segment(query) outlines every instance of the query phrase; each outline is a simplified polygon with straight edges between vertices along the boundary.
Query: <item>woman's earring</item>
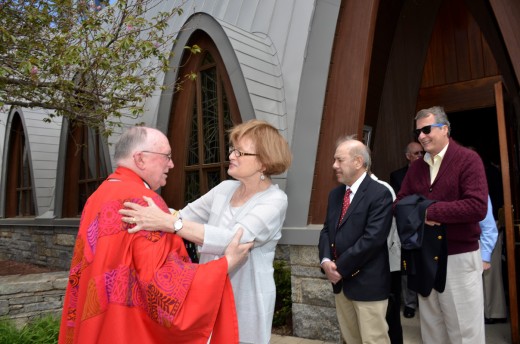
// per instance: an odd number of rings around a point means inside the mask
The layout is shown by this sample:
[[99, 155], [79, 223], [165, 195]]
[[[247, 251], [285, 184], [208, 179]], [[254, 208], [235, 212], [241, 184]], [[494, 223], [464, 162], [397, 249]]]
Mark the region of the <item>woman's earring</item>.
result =
[[260, 178], [262, 181], [265, 180], [265, 177], [263, 173], [261, 173]]

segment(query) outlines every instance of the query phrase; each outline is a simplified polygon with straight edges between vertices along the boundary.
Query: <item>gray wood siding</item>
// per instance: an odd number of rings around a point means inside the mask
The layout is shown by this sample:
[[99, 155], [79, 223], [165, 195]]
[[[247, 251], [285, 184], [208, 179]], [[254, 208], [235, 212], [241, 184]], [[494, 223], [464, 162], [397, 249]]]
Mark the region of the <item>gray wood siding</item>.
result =
[[58, 152], [60, 141], [62, 118], [58, 118], [50, 123], [44, 123], [42, 112], [35, 109], [26, 109], [22, 112], [25, 119], [25, 128], [28, 139], [32, 162], [32, 172], [34, 183], [33, 187], [36, 195], [36, 207], [38, 216], [42, 215], [50, 209], [53, 203], [58, 157]]

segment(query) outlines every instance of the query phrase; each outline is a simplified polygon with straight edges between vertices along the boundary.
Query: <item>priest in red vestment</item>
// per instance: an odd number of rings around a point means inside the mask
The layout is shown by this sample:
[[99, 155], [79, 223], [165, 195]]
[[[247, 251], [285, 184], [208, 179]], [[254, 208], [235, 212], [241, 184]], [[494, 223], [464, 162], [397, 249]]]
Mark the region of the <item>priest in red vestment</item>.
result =
[[168, 170], [173, 168], [170, 145], [166, 136], [156, 129], [143, 127], [133, 127], [124, 133], [116, 145], [114, 158], [118, 167], [89, 198], [83, 210], [73, 255], [62, 315], [59, 343], [209, 343], [223, 344], [238, 343], [238, 328], [233, 294], [228, 273], [239, 265], [247, 256], [251, 244], [238, 244], [238, 236], [231, 242], [224, 258], [200, 265], [191, 263], [182, 239], [172, 233], [140, 231], [130, 235], [127, 230], [129, 225], [121, 221], [121, 216], [118, 211], [126, 200], [147, 205], [142, 196], [150, 196], [167, 213], [168, 208], [160, 196], [153, 191], [166, 184]]

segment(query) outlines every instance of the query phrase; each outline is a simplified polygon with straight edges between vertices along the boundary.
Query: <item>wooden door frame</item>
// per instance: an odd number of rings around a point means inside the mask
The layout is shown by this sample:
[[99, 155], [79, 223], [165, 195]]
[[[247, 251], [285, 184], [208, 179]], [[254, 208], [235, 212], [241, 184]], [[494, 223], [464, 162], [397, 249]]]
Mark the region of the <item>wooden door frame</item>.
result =
[[515, 237], [513, 219], [513, 210], [510, 179], [510, 169], [508, 143], [506, 128], [503, 91], [503, 87], [502, 82], [496, 82], [494, 86], [496, 109], [497, 113], [498, 133], [500, 153], [501, 168], [503, 185], [506, 246], [507, 267], [509, 294], [509, 307], [511, 330], [511, 338], [513, 343], [517, 343], [520, 341], [519, 326], [518, 299], [516, 286], [517, 278], [516, 274], [515, 245]]
[[322, 224], [325, 218], [327, 205], [326, 198], [331, 189], [339, 185], [333, 173], [332, 166], [336, 140], [344, 135], [355, 134], [361, 137], [363, 128], [370, 67], [379, 0], [358, 1], [350, 0], [343, 0], [340, 9], [333, 47], [321, 126], [319, 137], [309, 212], [308, 223], [313, 224]]

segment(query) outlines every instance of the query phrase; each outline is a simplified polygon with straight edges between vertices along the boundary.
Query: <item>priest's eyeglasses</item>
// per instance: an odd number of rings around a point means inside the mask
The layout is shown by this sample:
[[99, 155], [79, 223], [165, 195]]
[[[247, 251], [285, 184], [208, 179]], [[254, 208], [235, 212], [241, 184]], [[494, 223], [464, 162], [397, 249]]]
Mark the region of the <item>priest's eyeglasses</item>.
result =
[[143, 150], [145, 151], [141, 151], [144, 153], [148, 153], [161, 155], [168, 159], [169, 160], [173, 159], [172, 158], [172, 154], [170, 153], [164, 153], [149, 151]]

